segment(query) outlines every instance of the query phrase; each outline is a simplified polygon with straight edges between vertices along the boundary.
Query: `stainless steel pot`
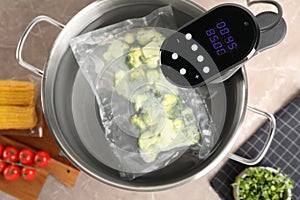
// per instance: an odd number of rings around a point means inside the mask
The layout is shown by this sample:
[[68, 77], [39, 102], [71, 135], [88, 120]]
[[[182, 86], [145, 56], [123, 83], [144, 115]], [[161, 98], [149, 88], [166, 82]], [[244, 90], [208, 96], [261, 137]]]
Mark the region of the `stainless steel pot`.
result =
[[[48, 126], [53, 136], [67, 158], [80, 169], [95, 178], [110, 185], [130, 190], [143, 191], [153, 191], [169, 189], [189, 182], [203, 176], [215, 167], [226, 156], [237, 161], [250, 165], [254, 165], [262, 159], [268, 148], [275, 132], [275, 128], [276, 124], [273, 115], [258, 110], [250, 107], [248, 109], [265, 117], [271, 122], [269, 136], [265, 146], [258, 157], [250, 160], [229, 153], [230, 150], [234, 143], [237, 136], [237, 132], [241, 125], [247, 108], [247, 80], [244, 68], [240, 69], [229, 79], [224, 84], [227, 98], [226, 105], [221, 101], [217, 103], [225, 114], [224, 119], [217, 119], [214, 121], [222, 121], [219, 126], [220, 136], [216, 149], [207, 159], [201, 160], [197, 159], [188, 152], [172, 164], [162, 169], [143, 176], [131, 181], [124, 180], [120, 178], [119, 172], [101, 163], [82, 142], [74, 123], [74, 116], [72, 110], [72, 95], [77, 90], [74, 85], [79, 85], [84, 88], [81, 94], [85, 104], [87, 105], [86, 112], [82, 113], [84, 118], [85, 113], [90, 113], [88, 117], [101, 128], [101, 121], [97, 115], [95, 98], [81, 74], [79, 68], [71, 51], [69, 45], [70, 39], [86, 32], [126, 19], [144, 16], [159, 7], [171, 4], [174, 9], [175, 16], [179, 26], [204, 13], [206, 11], [195, 3], [187, 0], [116, 0], [112, 1], [108, 0], [103, 0], [92, 3], [77, 14], [65, 25], [45, 16], [40, 16], [36, 18], [28, 25], [21, 38], [18, 45], [16, 55], [18, 62], [25, 68], [42, 77], [42, 101], [45, 118]], [[24, 44], [29, 33], [36, 24], [43, 21], [47, 22], [62, 29], [54, 44], [44, 67], [44, 71], [33, 66], [26, 62], [22, 58], [22, 53]]]

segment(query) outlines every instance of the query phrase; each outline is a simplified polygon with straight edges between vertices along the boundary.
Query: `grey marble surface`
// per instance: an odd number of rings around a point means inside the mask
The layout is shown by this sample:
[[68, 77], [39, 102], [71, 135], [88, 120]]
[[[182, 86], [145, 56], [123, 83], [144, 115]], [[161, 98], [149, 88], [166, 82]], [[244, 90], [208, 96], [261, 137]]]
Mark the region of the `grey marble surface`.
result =
[[[300, 61], [299, 57], [300, 49], [300, 36], [299, 31], [300, 25], [300, 2], [291, 0], [278, 0], [284, 7], [285, 14], [284, 16], [288, 23], [288, 33], [284, 42], [279, 46], [253, 59], [247, 66], [247, 72], [249, 79], [249, 104], [254, 105], [260, 108], [273, 113], [277, 111], [292, 99], [296, 95], [300, 92]], [[29, 22], [35, 17], [41, 14], [50, 16], [59, 21], [65, 23], [82, 8], [89, 4], [93, 0], [0, 0], [0, 59], [2, 62], [0, 66], [0, 72], [11, 72], [11, 76], [22, 75], [29, 73], [20, 68], [15, 59], [15, 49], [20, 36]], [[202, 200], [215, 200], [219, 199], [208, 183], [210, 179], [225, 161], [225, 159], [221, 164], [206, 176], [194, 182], [178, 188], [162, 192], [148, 193], [141, 193], [126, 191], [114, 188], [97, 181], [89, 177], [85, 174], [81, 173], [75, 185], [72, 189], [66, 187], [53, 177], [49, 176], [39, 196], [40, 200], [62, 200], [71, 199], [75, 200], [88, 199], [113, 200], [160, 200], [171, 199], [177, 200], [187, 198], [191, 200], [201, 199]], [[24, 58], [36, 66], [43, 66], [52, 44], [60, 30], [46, 24], [42, 24], [34, 29], [25, 47], [25, 51]], [[251, 113], [248, 113], [240, 133], [238, 140], [233, 149], [237, 149], [264, 121]], [[236, 2], [245, 5], [245, 0], [195, 0], [205, 8], [209, 8], [215, 5], [226, 2]], [[16, 199], [7, 194], [0, 192], [0, 200], [9, 200]], [[252, 11], [256, 12], [270, 7], [266, 6], [255, 7], [254, 6]]]

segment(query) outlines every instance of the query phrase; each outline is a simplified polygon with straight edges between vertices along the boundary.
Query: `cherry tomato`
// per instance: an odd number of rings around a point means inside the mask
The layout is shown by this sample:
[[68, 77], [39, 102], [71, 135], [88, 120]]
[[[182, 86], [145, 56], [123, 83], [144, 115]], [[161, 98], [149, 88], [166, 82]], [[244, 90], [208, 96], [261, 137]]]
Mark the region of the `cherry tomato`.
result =
[[5, 148], [3, 152], [3, 159], [11, 162], [17, 162], [19, 158], [19, 153], [18, 149], [12, 146], [9, 146]]
[[0, 156], [1, 158], [3, 153], [4, 147], [4, 145], [0, 144]]
[[50, 160], [50, 154], [47, 152], [43, 151], [39, 151], [35, 156], [34, 162], [34, 166], [37, 167], [41, 167], [41, 168], [45, 167], [49, 164]]
[[11, 181], [18, 179], [21, 174], [21, 171], [19, 167], [15, 165], [8, 165], [5, 169], [3, 173], [5, 179]]
[[29, 165], [33, 163], [34, 157], [34, 153], [29, 149], [22, 149], [19, 154], [19, 159], [21, 163], [25, 165]]
[[7, 165], [8, 164], [4, 161], [0, 161], [0, 172], [3, 172], [5, 168]]
[[25, 167], [22, 169], [22, 178], [25, 180], [31, 180], [35, 178], [37, 173], [38, 172], [34, 169]]

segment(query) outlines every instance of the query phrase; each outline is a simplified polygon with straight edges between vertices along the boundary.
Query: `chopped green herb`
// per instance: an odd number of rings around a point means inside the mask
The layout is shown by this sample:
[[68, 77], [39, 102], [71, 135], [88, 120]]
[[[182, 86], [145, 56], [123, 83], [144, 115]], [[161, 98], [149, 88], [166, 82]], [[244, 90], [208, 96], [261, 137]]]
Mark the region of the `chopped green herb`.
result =
[[293, 181], [286, 175], [281, 175], [279, 168], [275, 173], [265, 168], [254, 167], [246, 168], [245, 174], [247, 175], [238, 178], [236, 182], [231, 186], [235, 187], [238, 185], [237, 197], [242, 200], [246, 199], [249, 200], [258, 200], [262, 199], [279, 200], [283, 200], [286, 194], [286, 191], [293, 188]]

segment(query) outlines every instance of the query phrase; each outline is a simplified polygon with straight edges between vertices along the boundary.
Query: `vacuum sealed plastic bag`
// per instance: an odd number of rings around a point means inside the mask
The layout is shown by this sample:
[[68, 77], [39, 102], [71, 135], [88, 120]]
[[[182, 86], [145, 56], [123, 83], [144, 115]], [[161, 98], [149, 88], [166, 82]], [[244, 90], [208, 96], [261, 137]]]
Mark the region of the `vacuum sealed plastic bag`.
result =
[[158, 9], [144, 18], [129, 20], [90, 32], [75, 38], [71, 42], [71, 46], [80, 68], [95, 94], [99, 106], [102, 123], [105, 130], [106, 138], [114, 154], [119, 161], [118, 165], [109, 167], [117, 169], [128, 178], [133, 178], [162, 168], [177, 160], [191, 145], [199, 158], [205, 158], [212, 149], [216, 141], [216, 135], [205, 102], [197, 89], [186, 89], [180, 88], [168, 82], [160, 70], [159, 63], [160, 47], [167, 36], [173, 33], [177, 26], [170, 6]]
[[[125, 51], [128, 51], [135, 39], [131, 33], [125, 34], [129, 31], [137, 28], [152, 27], [158, 27], [167, 28], [173, 30], [177, 28], [176, 24], [174, 20], [173, 12], [171, 7], [168, 6], [158, 9], [147, 16], [143, 18], [131, 19], [115, 24], [90, 32], [80, 36], [71, 40], [70, 44], [77, 61], [79, 65], [81, 70], [83, 71], [93, 90], [95, 90], [96, 86], [96, 79], [98, 75], [102, 72], [104, 68], [108, 63], [114, 59], [124, 55]], [[139, 40], [142, 44], [147, 42], [147, 36], [139, 35]], [[149, 35], [148, 41], [151, 39], [152, 35]], [[95, 54], [100, 51], [103, 54]]]

